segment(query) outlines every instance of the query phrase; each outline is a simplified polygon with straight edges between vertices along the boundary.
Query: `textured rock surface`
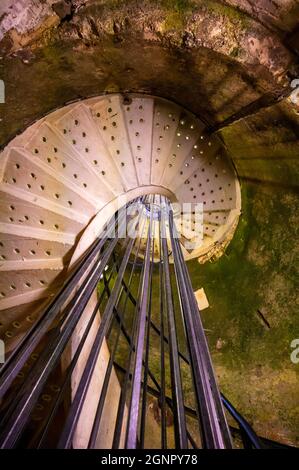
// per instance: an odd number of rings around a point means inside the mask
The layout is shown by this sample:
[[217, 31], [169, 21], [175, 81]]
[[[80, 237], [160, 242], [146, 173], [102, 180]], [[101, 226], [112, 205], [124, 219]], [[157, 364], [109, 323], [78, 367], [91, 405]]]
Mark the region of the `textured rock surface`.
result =
[[[298, 300], [296, 296], [298, 256], [298, 162], [299, 108], [284, 96], [292, 78], [299, 77], [298, 60], [294, 54], [296, 42], [288, 41], [296, 34], [298, 19], [298, 3], [294, 0], [262, 0], [258, 2], [247, 0], [207, 1], [170, 0], [142, 1], [67, 1], [63, 2], [24, 0], [17, 2], [2, 2], [0, 16], [1, 48], [0, 75], [6, 86], [6, 105], [0, 105], [1, 124], [0, 139], [1, 145], [32, 121], [68, 101], [112, 91], [137, 91], [160, 95], [178, 102], [214, 126], [233, 116], [243, 116], [240, 120], [234, 118], [219, 132], [234, 162], [241, 180], [243, 193], [243, 216], [234, 240], [221, 260], [200, 267], [197, 262], [190, 265], [194, 288], [204, 287], [210, 304], [203, 316], [218, 375], [222, 389], [262, 435], [288, 443], [298, 444], [298, 366], [290, 362], [290, 343], [298, 334]], [[16, 12], [17, 5], [28, 5], [30, 16]], [[269, 321], [270, 328], [266, 327], [258, 311]], [[222, 348], [217, 348], [217, 339], [222, 339]], [[7, 14], [8, 3], [14, 6]]]

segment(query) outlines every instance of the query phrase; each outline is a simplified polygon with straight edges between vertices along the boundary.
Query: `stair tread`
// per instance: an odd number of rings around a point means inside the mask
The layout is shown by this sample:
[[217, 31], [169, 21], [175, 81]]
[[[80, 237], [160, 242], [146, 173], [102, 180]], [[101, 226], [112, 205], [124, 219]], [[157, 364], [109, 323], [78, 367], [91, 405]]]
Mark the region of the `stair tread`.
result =
[[[117, 95], [111, 95], [105, 100], [101, 100], [92, 106], [91, 109], [94, 121], [109, 153], [110, 157], [122, 180], [122, 185], [126, 191], [138, 186], [137, 172], [135, 162], [132, 153], [121, 101], [121, 97]], [[107, 180], [109, 177], [109, 173], [107, 172]]]
[[101, 181], [103, 186], [108, 188], [115, 195], [122, 193], [124, 189], [121, 177], [114, 164], [111, 160], [111, 156], [102, 138], [97, 125], [93, 118], [89, 108], [80, 104], [62, 116], [55, 124], [56, 127], [64, 137], [67, 142], [74, 147], [84, 161], [88, 162]]

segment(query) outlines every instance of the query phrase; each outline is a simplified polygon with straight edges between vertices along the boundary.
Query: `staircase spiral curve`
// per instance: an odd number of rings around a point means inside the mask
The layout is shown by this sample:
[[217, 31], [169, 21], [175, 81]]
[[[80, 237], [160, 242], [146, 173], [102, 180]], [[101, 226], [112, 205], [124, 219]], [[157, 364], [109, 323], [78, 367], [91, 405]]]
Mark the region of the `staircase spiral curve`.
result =
[[[179, 212], [177, 221], [183, 253], [186, 260], [197, 257], [200, 262], [204, 262], [221, 251], [231, 239], [238, 221], [241, 203], [238, 179], [220, 140], [205, 133], [205, 124], [180, 106], [161, 98], [135, 94], [113, 94], [96, 97], [73, 103], [51, 113], [35, 123], [9, 143], [2, 153], [0, 160], [0, 285], [1, 335], [10, 349], [34, 321], [44, 303], [58, 291], [70, 266], [99, 233], [105, 222], [115, 211], [120, 197], [124, 196], [129, 200], [143, 194], [161, 194], [180, 204], [189, 203], [191, 210], [183, 225]], [[203, 222], [200, 235], [192, 217], [196, 204], [202, 204]], [[189, 249], [187, 242], [200, 239]]]

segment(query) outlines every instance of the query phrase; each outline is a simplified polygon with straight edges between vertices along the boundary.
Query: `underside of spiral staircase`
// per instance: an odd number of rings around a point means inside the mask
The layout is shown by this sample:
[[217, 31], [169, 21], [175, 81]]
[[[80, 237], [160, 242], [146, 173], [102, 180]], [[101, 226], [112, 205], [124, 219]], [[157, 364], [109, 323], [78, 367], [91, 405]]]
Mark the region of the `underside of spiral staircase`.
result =
[[[24, 323], [29, 322], [40, 299], [46, 299], [55, 293], [66, 273], [73, 254], [87, 247], [107, 220], [122, 202], [119, 198], [123, 196], [127, 201], [141, 194], [163, 194], [177, 204], [177, 221], [179, 225], [181, 246], [186, 260], [197, 257], [201, 263], [220, 252], [232, 237], [240, 212], [240, 190], [233, 168], [220, 141], [204, 134], [204, 123], [174, 103], [154, 97], [138, 95], [109, 95], [78, 102], [55, 112], [38, 121], [10, 143], [1, 155], [1, 197], [0, 250], [1, 262], [0, 309], [6, 311], [2, 316], [6, 329], [5, 336], [13, 341], [24, 329]], [[196, 224], [195, 208], [202, 207], [202, 223]], [[187, 215], [183, 216], [183, 203], [190, 206]]]
[[[144, 446], [146, 394], [147, 386], [141, 378], [141, 369], [149, 370], [149, 345], [144, 344], [145, 333], [149, 341], [151, 325], [145, 324], [151, 313], [147, 291], [159, 288], [167, 293], [160, 313], [163, 331], [163, 308], [167, 310], [170, 369], [174, 400], [171, 406], [174, 422], [175, 447], [199, 446], [186, 427], [176, 328], [201, 332], [203, 339], [193, 338], [190, 359], [185, 359], [193, 373], [196, 400], [202, 428], [201, 445], [213, 448], [231, 447], [230, 438], [202, 329], [194, 296], [188, 275], [180, 270], [188, 259], [197, 258], [200, 263], [220, 256], [232, 238], [238, 222], [241, 204], [238, 178], [221, 142], [205, 134], [205, 124], [189, 112], [166, 100], [152, 96], [133, 94], [113, 94], [85, 100], [55, 111], [31, 126], [4, 149], [1, 160], [1, 297], [0, 301], [8, 358], [2, 371], [1, 392], [16, 393], [16, 402], [4, 399], [2, 447], [16, 446], [33, 409], [33, 423], [39, 408], [32, 408], [50, 373], [57, 377], [57, 356], [62, 368], [62, 376], [72, 370], [71, 382], [63, 382], [62, 391], [68, 389], [73, 401], [67, 416], [64, 431], [56, 445], [64, 447], [87, 447], [85, 420], [92, 421], [95, 411], [90, 408], [97, 396], [95, 385], [102, 391], [88, 446]], [[119, 310], [119, 287], [131, 256], [143, 266], [140, 291], [136, 296], [135, 320], [139, 326], [135, 332], [133, 326], [131, 344], [136, 344], [135, 363], [133, 370], [131, 406], [124, 397], [128, 377], [122, 385], [118, 416], [101, 419], [109, 383], [116, 395], [120, 387], [114, 368], [118, 366], [114, 359], [119, 339], [110, 358], [104, 336], [108, 340], [113, 323], [110, 312]], [[92, 319], [100, 306], [92, 293], [107, 269], [115, 269], [111, 265], [111, 248], [103, 244], [99, 253], [101, 264], [87, 269], [93, 282], [78, 276], [78, 291], [71, 300], [63, 291], [68, 289], [69, 276], [77, 269], [86, 253], [100, 237], [110, 218], [132, 205], [134, 213], [136, 200], [144, 209], [142, 225], [137, 214], [130, 217], [131, 224], [138, 224], [139, 229], [129, 242], [118, 234], [110, 244], [115, 250], [118, 245], [124, 258], [117, 268], [118, 275], [109, 300], [104, 310], [101, 325], [89, 324], [89, 308], [93, 307]], [[176, 327], [173, 295], [180, 295], [184, 319], [181, 327]], [[42, 340], [45, 350], [33, 368], [27, 372], [28, 362]], [[80, 343], [98, 329], [101, 341], [90, 348], [86, 342], [82, 353]], [[165, 382], [161, 408], [164, 414], [162, 448], [167, 447]], [[177, 281], [177, 294], [172, 291], [169, 263], [174, 263]], [[47, 433], [52, 422], [50, 418], [38, 445], [51, 445]], [[164, 271], [154, 286], [152, 279], [155, 263]], [[42, 358], [52, 345], [60, 351], [55, 357], [49, 352], [49, 362], [43, 362]], [[133, 405], [138, 399], [143, 386], [142, 412]], [[25, 383], [15, 392], [13, 379], [23, 378]], [[75, 298], [81, 312], [77, 318], [72, 306]], [[170, 205], [171, 217], [164, 214], [164, 200]], [[60, 335], [54, 343], [49, 340], [56, 330]], [[65, 306], [61, 313], [64, 323], [59, 318], [58, 305]], [[92, 363], [93, 347], [98, 347], [96, 357]], [[143, 422], [140, 436], [138, 429], [139, 418]], [[37, 376], [35, 370], [42, 372], [43, 381]], [[62, 403], [61, 393], [54, 410]], [[80, 418], [71, 414], [81, 409]], [[108, 440], [114, 428], [113, 444]], [[186, 282], [185, 293], [179, 290]], [[144, 346], [147, 359], [142, 359]], [[83, 378], [89, 370], [89, 380]], [[108, 434], [106, 438], [98, 439], [104, 433]], [[127, 289], [131, 288], [131, 275]]]

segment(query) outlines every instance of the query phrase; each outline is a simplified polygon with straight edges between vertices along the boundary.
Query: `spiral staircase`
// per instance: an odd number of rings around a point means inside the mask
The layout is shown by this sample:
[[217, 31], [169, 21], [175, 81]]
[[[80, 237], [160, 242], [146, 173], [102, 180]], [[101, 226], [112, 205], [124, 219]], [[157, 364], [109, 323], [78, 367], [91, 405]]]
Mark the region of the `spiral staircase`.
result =
[[[125, 196], [127, 201], [141, 194], [163, 194], [174, 203], [191, 205], [187, 215], [178, 209], [175, 218], [180, 234], [180, 243], [186, 260], [196, 257], [203, 263], [212, 256], [217, 256], [232, 237], [240, 212], [240, 189], [236, 175], [222, 144], [216, 137], [209, 138], [204, 131], [205, 125], [193, 115], [176, 104], [157, 97], [132, 94], [126, 95], [112, 94], [77, 102], [56, 111], [38, 121], [9, 143], [2, 153], [0, 161], [1, 168], [0, 279], [1, 335], [10, 351], [37, 316], [42, 307], [56, 292], [68, 270], [91, 243]], [[195, 208], [201, 204], [204, 224], [195, 224]]]

